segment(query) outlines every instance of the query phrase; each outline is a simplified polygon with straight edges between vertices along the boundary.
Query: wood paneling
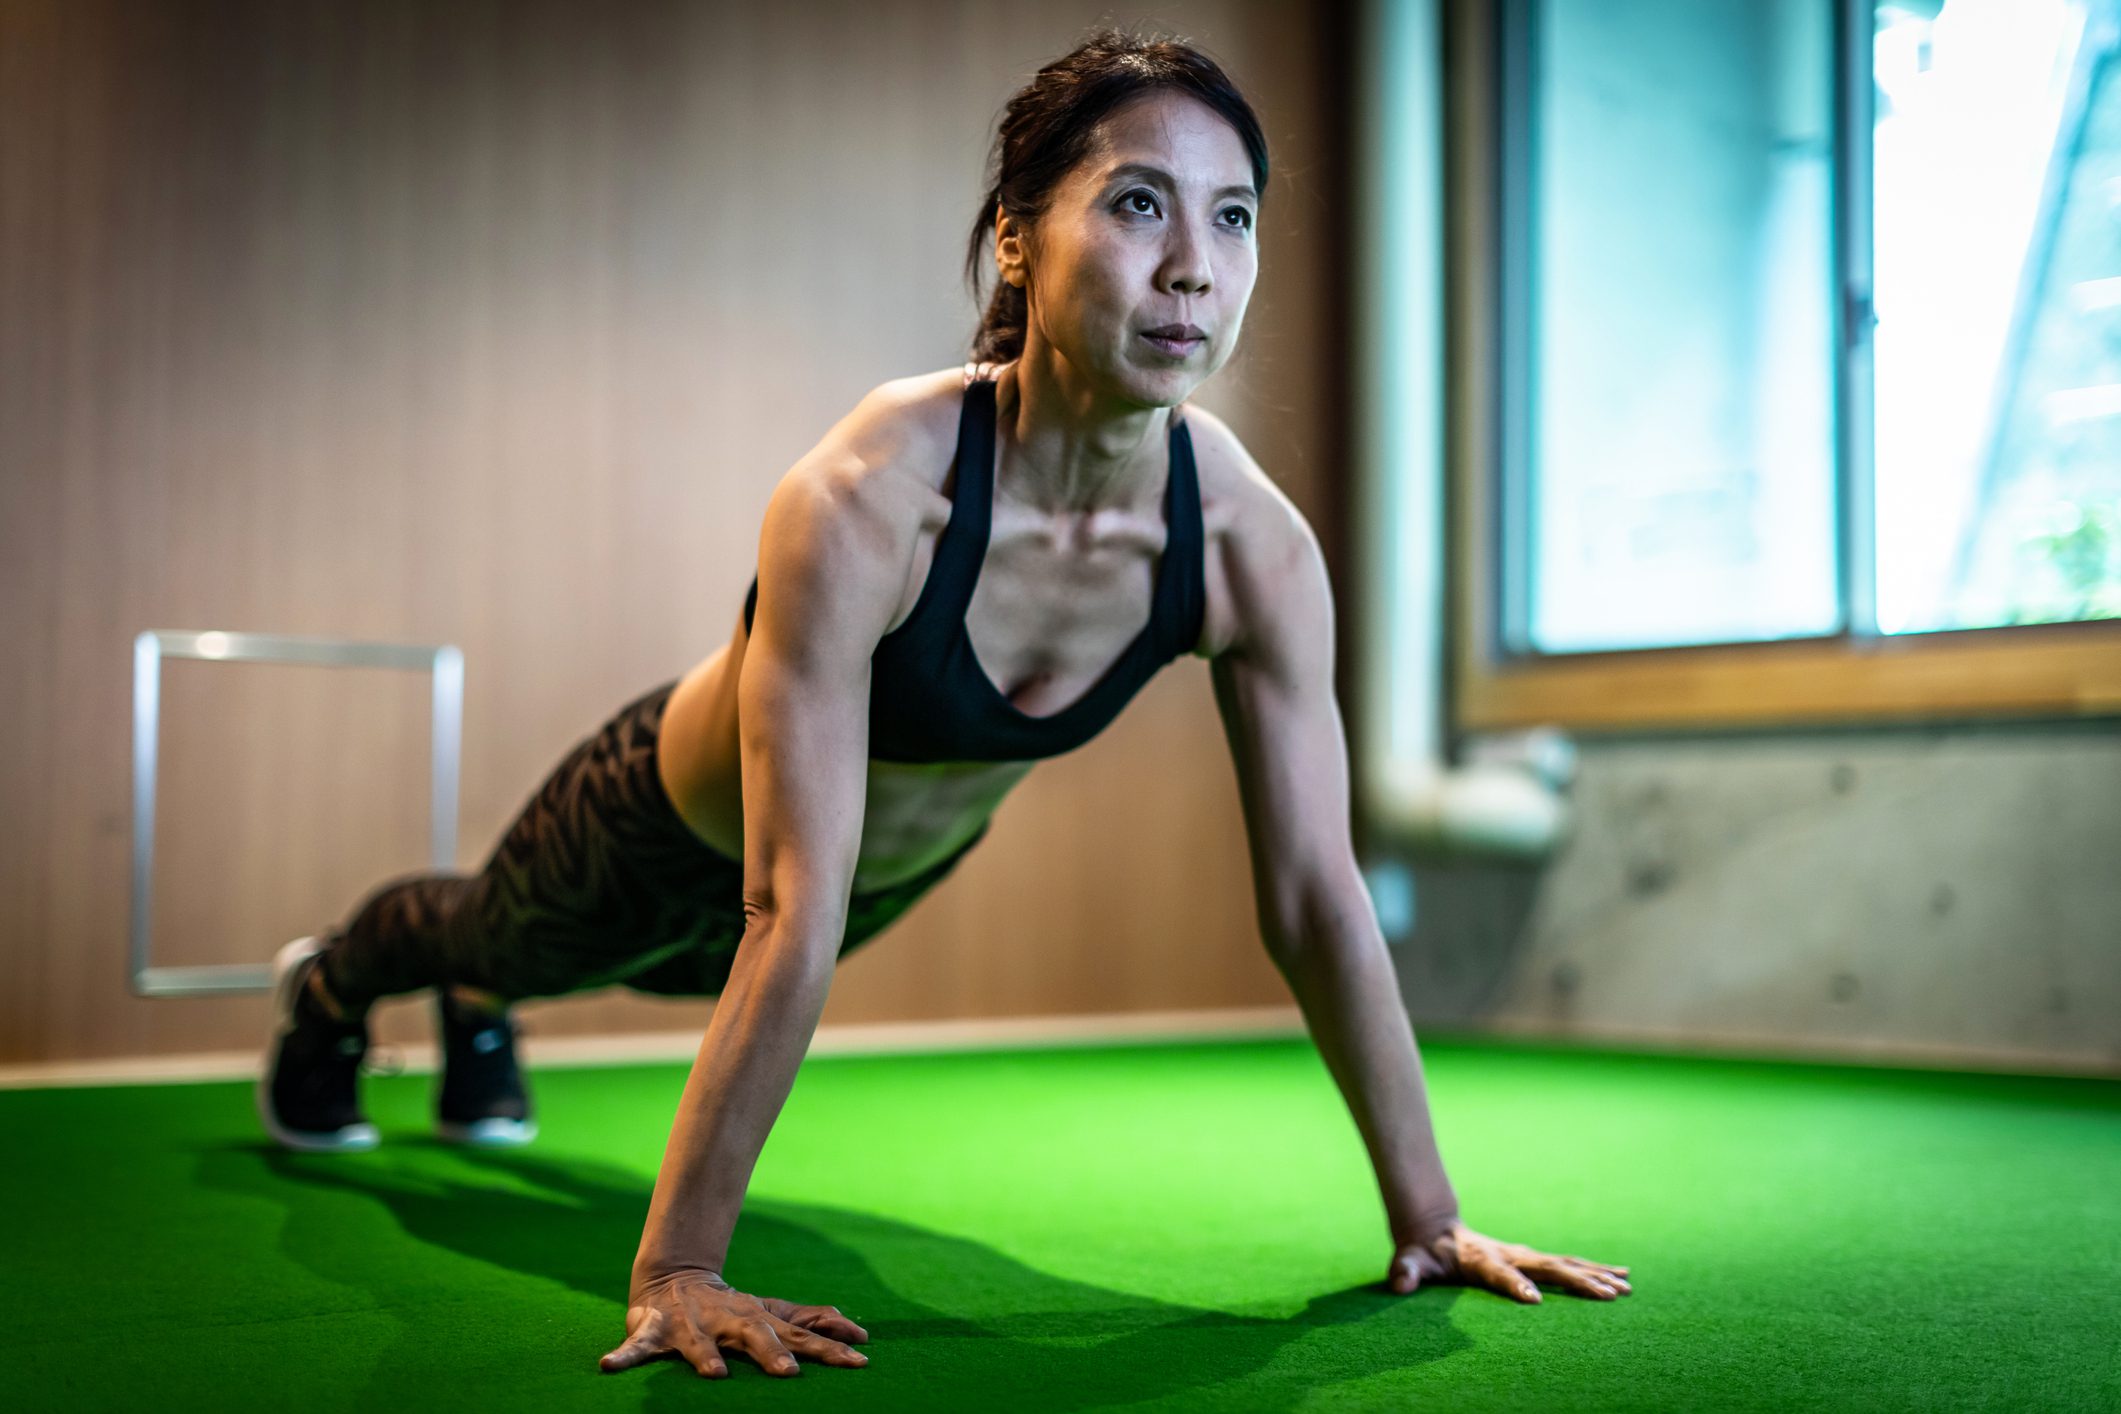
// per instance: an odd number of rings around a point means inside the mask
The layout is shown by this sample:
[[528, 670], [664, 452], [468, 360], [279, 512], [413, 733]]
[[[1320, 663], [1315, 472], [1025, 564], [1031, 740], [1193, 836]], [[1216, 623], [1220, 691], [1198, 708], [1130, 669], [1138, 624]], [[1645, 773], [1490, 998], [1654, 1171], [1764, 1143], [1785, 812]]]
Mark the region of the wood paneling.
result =
[[[250, 1044], [266, 1024], [262, 998], [140, 1001], [125, 991], [131, 637], [144, 628], [228, 629], [461, 645], [468, 661], [459, 864], [474, 868], [548, 768], [623, 702], [709, 653], [736, 621], [771, 485], [869, 386], [961, 359], [974, 316], [957, 263], [996, 117], [1008, 93], [1106, 11], [1058, 4], [123, 3], [119, 0], [0, 0], [0, 621], [14, 671], [0, 690], [0, 1061], [186, 1052]], [[827, 1012], [836, 1022], [1285, 1003], [1256, 939], [1237, 799], [1203, 664], [1172, 667], [1094, 744], [1035, 773], [955, 879], [844, 968]], [[345, 916], [367, 888], [423, 863], [426, 742], [418, 677], [181, 662], [168, 666], [155, 948], [171, 961], [263, 960], [285, 937]], [[1153, 18], [1221, 57], [1261, 111], [1277, 161], [1245, 350], [1204, 394], [1335, 543], [1337, 176], [1327, 23], [1300, 7], [1230, 1], [1165, 5]], [[530, 1023], [548, 1034], [687, 1025], [707, 1007], [606, 995], [537, 1006]], [[425, 1019], [399, 1007], [382, 1033], [417, 1034]]]

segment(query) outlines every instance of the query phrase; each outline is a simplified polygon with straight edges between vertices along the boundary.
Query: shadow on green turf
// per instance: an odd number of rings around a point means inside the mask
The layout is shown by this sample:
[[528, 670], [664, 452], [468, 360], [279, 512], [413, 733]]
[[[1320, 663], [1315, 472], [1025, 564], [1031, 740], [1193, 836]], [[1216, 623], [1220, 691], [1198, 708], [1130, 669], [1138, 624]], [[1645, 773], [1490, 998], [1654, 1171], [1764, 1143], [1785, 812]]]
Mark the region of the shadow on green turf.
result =
[[[862, 1407], [987, 1407], [1062, 1412], [1241, 1385], [1247, 1402], [1294, 1403], [1306, 1391], [1422, 1365], [1463, 1348], [1442, 1290], [1409, 1301], [1373, 1284], [1320, 1295], [1292, 1317], [1263, 1317], [1170, 1303], [1041, 1273], [976, 1242], [851, 1209], [776, 1200], [748, 1201], [732, 1242], [729, 1280], [740, 1289], [841, 1307], [867, 1327], [874, 1365], [856, 1372], [804, 1363], [803, 1402]], [[588, 1159], [486, 1154], [414, 1142], [355, 1157], [295, 1155], [269, 1146], [229, 1146], [202, 1154], [199, 1177], [207, 1187], [270, 1201], [286, 1210], [280, 1245], [288, 1257], [328, 1281], [364, 1290], [404, 1328], [361, 1400], [370, 1407], [434, 1396], [434, 1381], [464, 1378], [451, 1357], [467, 1326], [481, 1342], [523, 1340], [522, 1358], [547, 1366], [564, 1361], [611, 1387], [629, 1380], [650, 1406], [697, 1407], [699, 1378], [675, 1362], [644, 1373], [595, 1378], [594, 1358], [623, 1335], [623, 1292], [650, 1192], [642, 1176]], [[731, 1379], [713, 1382], [715, 1398], [793, 1398], [743, 1357], [730, 1357]], [[548, 1281], [603, 1303], [593, 1324], [573, 1321], [586, 1304], [566, 1301], [570, 1328], [554, 1333]], [[391, 1225], [422, 1246], [472, 1259], [488, 1269], [462, 1268], [391, 1241]], [[544, 1332], [522, 1336], [542, 1303]], [[958, 1390], [971, 1406], [941, 1396]]]

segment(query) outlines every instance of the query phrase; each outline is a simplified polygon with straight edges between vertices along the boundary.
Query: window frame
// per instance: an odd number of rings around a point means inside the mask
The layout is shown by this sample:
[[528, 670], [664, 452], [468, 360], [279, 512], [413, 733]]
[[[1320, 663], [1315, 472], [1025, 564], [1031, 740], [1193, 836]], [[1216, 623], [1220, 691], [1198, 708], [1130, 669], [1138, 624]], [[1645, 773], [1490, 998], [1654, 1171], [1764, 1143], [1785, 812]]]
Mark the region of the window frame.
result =
[[1447, 521], [1451, 535], [1447, 623], [1452, 717], [1460, 730], [1489, 731], [1556, 725], [1583, 730], [1790, 725], [2025, 716], [2121, 716], [2121, 619], [1888, 634], [1875, 632], [1870, 419], [1869, 174], [1871, 110], [1870, 50], [1874, 0], [1835, 0], [1835, 279], [1843, 294], [1836, 304], [1836, 574], [1842, 628], [1832, 635], [1742, 643], [1561, 653], [1517, 653], [1506, 646], [1528, 608], [1529, 576], [1512, 560], [1529, 538], [1515, 533], [1530, 481], [1528, 223], [1509, 219], [1526, 208], [1529, 172], [1517, 126], [1529, 121], [1536, 0], [1448, 0], [1445, 9], [1448, 348]]

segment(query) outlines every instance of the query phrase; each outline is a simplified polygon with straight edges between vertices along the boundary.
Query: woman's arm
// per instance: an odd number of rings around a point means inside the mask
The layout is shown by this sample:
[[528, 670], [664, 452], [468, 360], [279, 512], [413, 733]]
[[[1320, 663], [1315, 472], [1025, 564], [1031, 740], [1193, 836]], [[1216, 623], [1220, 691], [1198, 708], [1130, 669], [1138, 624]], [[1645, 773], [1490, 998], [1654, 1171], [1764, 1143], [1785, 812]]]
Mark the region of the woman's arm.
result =
[[[758, 605], [737, 685], [745, 824], [745, 933], [682, 1095], [634, 1264], [628, 1341], [604, 1360], [614, 1370], [674, 1349], [704, 1374], [724, 1373], [718, 1345], [742, 1347], [773, 1373], [796, 1373], [794, 1351], [849, 1365], [864, 1358], [725, 1285], [721, 1277], [731, 1233], [758, 1156], [791, 1088], [826, 999], [844, 929], [865, 804], [870, 658], [899, 600], [916, 527], [882, 501], [889, 491], [845, 460], [802, 464], [776, 489], [762, 527]], [[815, 1329], [862, 1340], [859, 1329], [832, 1312]]]
[[1448, 1230], [1458, 1217], [1457, 1199], [1438, 1152], [1412, 1027], [1354, 855], [1345, 739], [1333, 689], [1334, 625], [1329, 585], [1317, 541], [1295, 508], [1277, 494], [1255, 500], [1226, 537], [1222, 563], [1236, 626], [1232, 641], [1212, 662], [1215, 693], [1237, 773], [1250, 844], [1259, 928], [1349, 1109], [1371, 1157], [1395, 1243], [1422, 1242]]
[[1626, 1294], [1625, 1270], [1494, 1242], [1465, 1226], [1438, 1150], [1413, 1028], [1353, 850], [1347, 748], [1333, 688], [1334, 615], [1329, 582], [1315, 537], [1293, 505], [1259, 475], [1246, 509], [1235, 516], [1220, 559], [1235, 628], [1213, 664], [1215, 692], [1237, 773], [1250, 843], [1260, 930], [1356, 1123], [1375, 1171], [1395, 1251], [1387, 1276], [1395, 1291], [1409, 1292], [1425, 1280], [1477, 1282], [1532, 1303], [1538, 1300], [1534, 1276], [1587, 1296]]

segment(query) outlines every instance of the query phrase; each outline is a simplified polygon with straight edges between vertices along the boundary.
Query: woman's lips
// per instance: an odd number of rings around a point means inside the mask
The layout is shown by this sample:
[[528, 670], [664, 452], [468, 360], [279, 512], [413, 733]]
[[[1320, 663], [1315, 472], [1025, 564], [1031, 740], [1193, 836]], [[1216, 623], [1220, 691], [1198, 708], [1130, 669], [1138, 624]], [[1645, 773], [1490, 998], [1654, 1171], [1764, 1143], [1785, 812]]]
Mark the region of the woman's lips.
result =
[[1141, 336], [1163, 353], [1173, 357], [1184, 358], [1205, 342], [1205, 338], [1167, 338], [1152, 334], [1145, 333]]

